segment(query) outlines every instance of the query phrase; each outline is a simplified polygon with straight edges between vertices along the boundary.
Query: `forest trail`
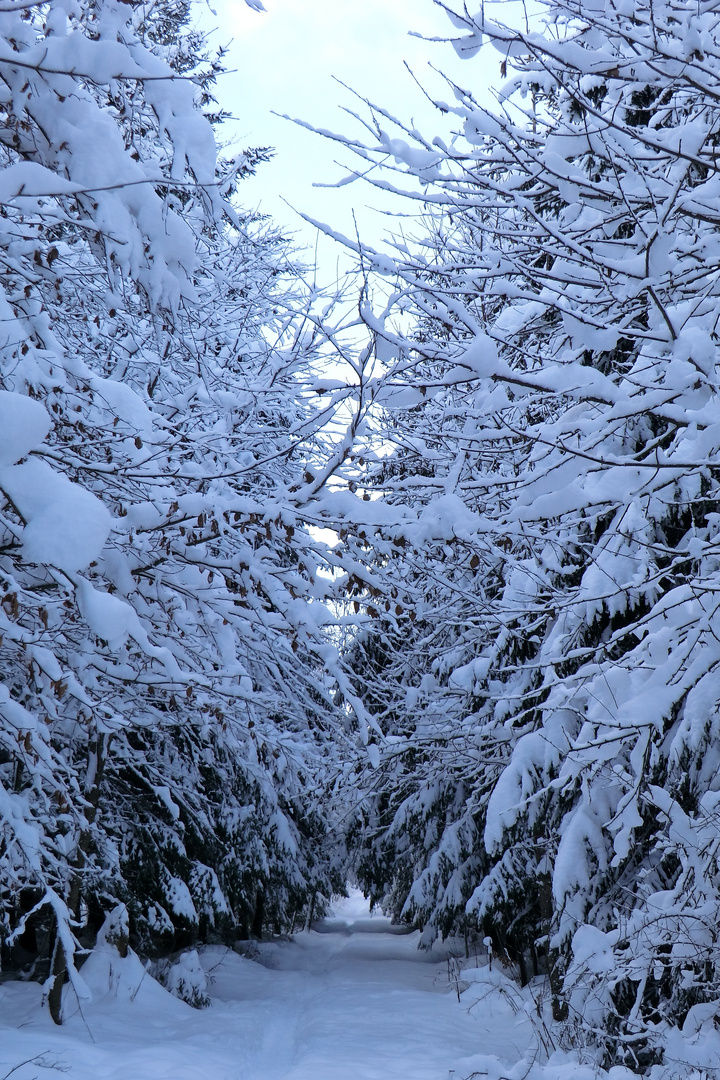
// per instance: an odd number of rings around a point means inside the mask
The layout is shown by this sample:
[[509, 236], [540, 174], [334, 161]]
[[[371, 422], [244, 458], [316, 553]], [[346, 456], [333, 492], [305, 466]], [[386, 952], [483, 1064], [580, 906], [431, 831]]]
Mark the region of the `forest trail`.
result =
[[[473, 1002], [485, 994], [465, 995], [461, 1004], [448, 976], [447, 950], [440, 956], [418, 951], [418, 934], [400, 934], [381, 916], [370, 917], [364, 899], [354, 896], [336, 905], [334, 916], [321, 922], [314, 931], [299, 935], [292, 944], [261, 946], [262, 963], [270, 965], [260, 1000], [255, 986], [245, 1007], [261, 1011], [257, 1031], [268, 1031], [273, 1019], [280, 1027], [281, 1058], [273, 1072], [270, 1060], [260, 1054], [243, 1075], [254, 1080], [446, 1080], [454, 1068], [457, 1080], [473, 1071], [469, 1060], [480, 1052], [519, 1060], [533, 1037], [529, 1021], [518, 1023], [512, 1008], [501, 1000]], [[264, 1005], [268, 1015], [267, 1027], [261, 1020]], [[222, 994], [223, 986], [216, 983], [213, 992]], [[277, 999], [282, 985], [283, 1002]]]
[[251, 949], [248, 957], [214, 946], [201, 953], [210, 977], [211, 1008], [197, 1012], [175, 999], [148, 978], [135, 958], [112, 977], [112, 990], [97, 998], [101, 975], [92, 972], [96, 999], [77, 1010], [59, 1030], [39, 1008], [39, 986], [7, 983], [0, 988], [0, 1077], [23, 1060], [44, 1056], [13, 1073], [13, 1080], [51, 1079], [60, 1068], [70, 1080], [264, 1080], [461, 1080], [476, 1072], [493, 1073], [501, 1058], [509, 1067], [533, 1055], [534, 1027], [504, 990], [510, 986], [501, 975], [481, 967], [460, 1003], [448, 970], [447, 954], [418, 952], [416, 934], [398, 934], [382, 916], [370, 916], [363, 898], [354, 895], [336, 905], [332, 916], [291, 941], [263, 943]]

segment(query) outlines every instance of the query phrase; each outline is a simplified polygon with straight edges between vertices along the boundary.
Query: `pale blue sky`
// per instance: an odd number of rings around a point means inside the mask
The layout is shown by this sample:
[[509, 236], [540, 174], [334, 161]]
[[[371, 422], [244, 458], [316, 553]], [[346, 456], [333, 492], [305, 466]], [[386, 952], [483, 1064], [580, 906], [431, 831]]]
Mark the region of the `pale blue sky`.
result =
[[498, 78], [499, 57], [492, 50], [470, 62], [458, 60], [450, 43], [435, 44], [409, 36], [410, 29], [429, 36], [450, 36], [454, 31], [445, 13], [429, 0], [264, 0], [267, 12], [254, 12], [241, 0], [210, 0], [217, 15], [217, 42], [234, 39], [228, 66], [238, 70], [223, 78], [219, 88], [220, 100], [238, 119], [227, 129], [240, 145], [274, 145], [278, 157], [243, 186], [245, 205], [258, 205], [282, 224], [300, 230], [304, 242], [312, 242], [314, 236], [282, 200], [344, 232], [353, 231], [353, 208], [364, 234], [376, 241], [387, 225], [367, 204], [382, 208], [393, 204], [361, 182], [336, 190], [312, 188], [313, 182], [334, 182], [344, 174], [335, 159], [353, 161], [340, 147], [272, 115], [273, 110], [301, 118], [315, 125], [349, 134], [358, 133], [358, 123], [342, 111], [342, 106], [362, 111], [362, 105], [332, 78], [337, 77], [431, 135], [449, 132], [448, 122], [427, 102], [404, 67], [405, 60], [434, 95], [447, 99], [450, 91], [428, 67], [429, 61], [456, 78], [468, 80], [476, 87]]

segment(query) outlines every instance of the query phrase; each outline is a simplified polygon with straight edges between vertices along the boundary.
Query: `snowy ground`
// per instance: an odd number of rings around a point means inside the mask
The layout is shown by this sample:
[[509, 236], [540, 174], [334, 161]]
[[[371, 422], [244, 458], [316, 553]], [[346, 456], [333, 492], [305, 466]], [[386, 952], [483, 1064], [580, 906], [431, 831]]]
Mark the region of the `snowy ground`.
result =
[[370, 917], [362, 897], [354, 896], [337, 904], [332, 917], [291, 941], [258, 945], [253, 959], [216, 946], [203, 951], [202, 960], [211, 975], [212, 1007], [198, 1012], [170, 995], [145, 974], [137, 958], [110, 963], [107, 956], [90, 959], [83, 970], [94, 996], [59, 1029], [40, 1006], [41, 989], [37, 984], [5, 983], [0, 989], [0, 1080], [12, 1074], [13, 1080], [50, 1079], [59, 1069], [71, 1080], [449, 1080], [473, 1077], [514, 1080], [542, 1074], [545, 1080], [588, 1080], [598, 1074], [558, 1055], [545, 1067], [546, 1056], [538, 1050], [538, 1028], [529, 1018], [533, 999], [519, 997], [502, 975], [481, 966], [463, 975], [459, 1003], [456, 980], [447, 976], [460, 968], [445, 956], [417, 952], [417, 934], [397, 934], [383, 917]]

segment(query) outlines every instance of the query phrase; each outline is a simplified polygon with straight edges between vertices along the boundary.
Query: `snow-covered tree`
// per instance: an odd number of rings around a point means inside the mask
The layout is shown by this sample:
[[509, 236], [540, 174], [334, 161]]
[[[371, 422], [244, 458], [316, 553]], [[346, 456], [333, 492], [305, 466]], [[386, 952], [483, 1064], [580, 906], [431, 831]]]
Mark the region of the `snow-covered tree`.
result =
[[279, 927], [340, 883], [318, 856], [324, 829], [322, 801], [335, 708], [325, 664], [335, 654], [323, 636], [322, 545], [304, 528], [302, 502], [322, 447], [320, 429], [333, 410], [311, 411], [304, 388], [322, 341], [312, 301], [283, 239], [265, 223], [241, 213], [229, 201], [236, 182], [262, 155], [248, 154], [217, 169], [211, 91], [218, 64], [204, 61], [200, 39], [185, 28], [188, 4], [167, 2], [136, 6], [113, 0], [85, 4], [56, 0], [0, 11], [0, 85], [2, 116], [0, 191], [0, 276], [2, 315], [0, 419], [0, 761], [0, 892], [5, 950], [32, 961], [42, 949], [34, 929], [53, 916], [54, 942], [47, 988], [55, 1020], [66, 970], [80, 995], [84, 991], [72, 959], [78, 943], [120, 899], [132, 910], [131, 941], [153, 950], [216, 933], [260, 930], [264, 917]]
[[[398, 468], [377, 470], [375, 487], [397, 506], [423, 508], [401, 533], [406, 580], [420, 564], [433, 583], [435, 655], [427, 648], [426, 705], [407, 693], [407, 673], [417, 669], [416, 634], [381, 634], [372, 651], [399, 687], [385, 713], [404, 734], [432, 715], [433, 750], [405, 737], [406, 775], [397, 791], [398, 744], [387, 738], [372, 803], [379, 844], [404, 833], [410, 852], [384, 870], [399, 869], [406, 913], [443, 927], [463, 909], [527, 952], [547, 952], [556, 1016], [581, 1016], [594, 1031], [605, 1029], [608, 1054], [638, 1065], [648, 1061], [663, 1023], [681, 1023], [692, 1006], [717, 997], [715, 818], [718, 725], [717, 680], [718, 372], [717, 182], [719, 17], [714, 3], [552, 0], [543, 5], [545, 28], [518, 30], [456, 8], [457, 51], [470, 59], [481, 47], [498, 50], [503, 85], [491, 110], [456, 85], [453, 104], [438, 103], [457, 128], [453, 139], [424, 140], [413, 127], [397, 130], [382, 109], [373, 110], [373, 139], [346, 142], [366, 159], [410, 175], [422, 185], [408, 191], [437, 222], [429, 238], [396, 246], [393, 259], [365, 251], [365, 263], [395, 278], [395, 309], [415, 317], [418, 332], [400, 342], [384, 316], [373, 324], [387, 346], [389, 393], [418, 395], [405, 424], [387, 422], [384, 436], [402, 447]], [[464, 768], [453, 739], [477, 736], [477, 763]], [[467, 864], [470, 843], [473, 871], [448, 893], [452, 873]], [[466, 558], [477, 573], [466, 585], [459, 577]]]

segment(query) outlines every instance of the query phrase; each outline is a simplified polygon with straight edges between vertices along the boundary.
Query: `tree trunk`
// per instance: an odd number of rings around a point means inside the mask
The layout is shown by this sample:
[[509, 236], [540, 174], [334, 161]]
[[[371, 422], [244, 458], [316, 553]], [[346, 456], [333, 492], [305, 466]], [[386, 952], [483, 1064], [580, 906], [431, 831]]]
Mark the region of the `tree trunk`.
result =
[[51, 957], [51, 972], [52, 982], [48, 995], [48, 1007], [53, 1022], [57, 1025], [62, 1025], [62, 991], [67, 975], [67, 963], [64, 949], [58, 929], [58, 918], [56, 914], [55, 924], [54, 944]]
[[[73, 921], [79, 922], [82, 893], [82, 872], [86, 864], [91, 842], [91, 827], [96, 817], [105, 762], [106, 735], [96, 731], [88, 742], [88, 761], [85, 786], [86, 807], [85, 812], [86, 827], [81, 830], [75, 854], [70, 864], [71, 872], [67, 896], [67, 909]], [[59, 933], [58, 918], [56, 914], [54, 940], [51, 957], [51, 973], [52, 981], [48, 995], [48, 1007], [54, 1023], [62, 1025], [62, 990], [68, 978], [68, 959]]]
[[305, 930], [310, 929], [314, 918], [315, 907], [317, 891], [314, 889], [308, 911], [305, 926]]
[[553, 926], [553, 914], [552, 882], [549, 874], [543, 874], [539, 880], [539, 890], [538, 894], [541, 919], [544, 921], [547, 938], [547, 959], [553, 1020], [561, 1022], [568, 1018], [568, 1005], [564, 995], [562, 973], [558, 965], [559, 957], [557, 951], [551, 948], [551, 941]]
[[264, 920], [264, 893], [259, 889], [256, 895], [256, 901], [251, 930], [253, 935], [256, 939], [261, 940]]

